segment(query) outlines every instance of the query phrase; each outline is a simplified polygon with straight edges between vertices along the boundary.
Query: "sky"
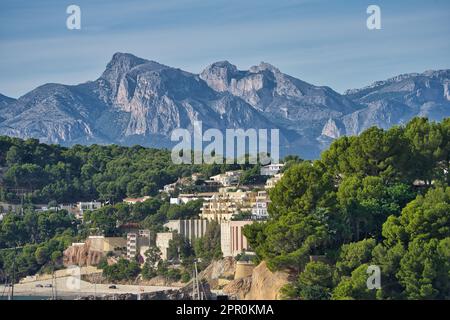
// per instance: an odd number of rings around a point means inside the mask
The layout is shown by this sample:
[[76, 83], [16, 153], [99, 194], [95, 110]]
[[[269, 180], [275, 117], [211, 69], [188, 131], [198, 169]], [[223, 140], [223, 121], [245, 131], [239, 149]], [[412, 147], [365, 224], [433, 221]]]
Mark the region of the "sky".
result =
[[[450, 68], [450, 0], [337, 0], [331, 1], [315, 0], [128, 0], [0, 0], [0, 93], [16, 98], [45, 83], [77, 84], [98, 78], [115, 52], [125, 52], [198, 74], [208, 65], [216, 61], [228, 60], [243, 71], [263, 61], [273, 64], [283, 72], [316, 85], [326, 85], [341, 93], [350, 88], [358, 88], [399, 74], [429, 70]], [[373, 3], [381, 8], [381, 30], [369, 30], [366, 25], [367, 7]], [[67, 7], [73, 4], [81, 8], [81, 30], [70, 30], [66, 27]]]

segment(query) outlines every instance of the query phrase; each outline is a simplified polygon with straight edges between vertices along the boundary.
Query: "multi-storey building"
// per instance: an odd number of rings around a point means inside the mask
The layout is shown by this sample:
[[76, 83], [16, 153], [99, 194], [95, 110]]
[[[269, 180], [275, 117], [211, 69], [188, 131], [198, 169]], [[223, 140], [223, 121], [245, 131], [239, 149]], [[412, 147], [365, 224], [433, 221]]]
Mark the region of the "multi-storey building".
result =
[[149, 249], [152, 244], [152, 239], [151, 234], [149, 230], [140, 230], [136, 233], [127, 233], [127, 258], [130, 260], [134, 259], [137, 256], [140, 262], [143, 263], [145, 260], [145, 252]]
[[216, 194], [209, 200], [204, 202], [202, 207], [200, 216], [202, 219], [213, 220], [218, 221], [218, 222], [231, 220], [232, 217], [240, 212], [250, 212], [253, 204], [255, 202], [256, 194], [255, 192], [245, 191], [238, 191], [234, 192], [221, 192]]
[[266, 191], [259, 191], [256, 197], [256, 200], [252, 208], [252, 219], [259, 220], [264, 220], [268, 218], [268, 205], [270, 201], [269, 197]]
[[224, 257], [231, 256], [235, 256], [241, 253], [250, 249], [248, 243], [247, 239], [244, 235], [242, 231], [244, 226], [253, 223], [253, 221], [249, 221], [226, 221], [221, 223], [221, 247], [222, 253]]

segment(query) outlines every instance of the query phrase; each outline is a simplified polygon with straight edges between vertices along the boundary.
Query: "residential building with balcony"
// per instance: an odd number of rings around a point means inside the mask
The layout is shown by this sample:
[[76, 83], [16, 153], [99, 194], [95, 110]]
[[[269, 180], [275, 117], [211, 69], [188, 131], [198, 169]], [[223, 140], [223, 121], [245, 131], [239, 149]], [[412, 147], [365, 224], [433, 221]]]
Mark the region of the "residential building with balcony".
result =
[[234, 171], [228, 171], [222, 174], [211, 176], [210, 179], [212, 181], [220, 184], [225, 187], [233, 186], [237, 186], [239, 183], [240, 178], [242, 174], [242, 170], [238, 170]]
[[270, 200], [267, 192], [265, 191], [259, 191], [257, 194], [255, 202], [253, 205], [252, 210], [252, 219], [257, 220], [263, 220], [267, 219], [269, 215], [268, 212], [268, 206], [270, 202]]
[[276, 164], [271, 164], [261, 167], [260, 173], [261, 175], [274, 176], [279, 173], [284, 166], [284, 164], [280, 163]]
[[237, 190], [239, 191], [233, 192], [221, 192], [216, 194], [209, 200], [204, 202], [201, 211], [200, 218], [208, 220], [214, 220], [219, 222], [224, 221], [229, 221], [232, 217], [240, 212], [250, 212], [253, 204], [255, 202], [256, 192]]

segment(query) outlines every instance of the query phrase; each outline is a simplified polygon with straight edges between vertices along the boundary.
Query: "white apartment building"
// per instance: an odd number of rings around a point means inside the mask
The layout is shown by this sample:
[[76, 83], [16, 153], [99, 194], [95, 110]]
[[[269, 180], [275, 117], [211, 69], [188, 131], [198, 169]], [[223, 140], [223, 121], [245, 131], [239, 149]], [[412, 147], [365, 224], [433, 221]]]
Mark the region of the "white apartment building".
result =
[[228, 171], [222, 174], [217, 175], [213, 176], [210, 177], [210, 180], [221, 184], [221, 185], [225, 187], [234, 186], [238, 185], [242, 173], [241, 169], [236, 171]]
[[218, 221], [218, 222], [231, 220], [232, 216], [238, 213], [239, 211], [244, 212], [250, 212], [253, 204], [255, 200], [256, 193], [247, 191], [241, 191], [239, 190], [235, 192], [223, 192], [217, 193], [209, 200], [204, 202], [202, 207], [200, 216], [202, 219], [213, 220]]
[[149, 230], [140, 230], [136, 233], [127, 233], [127, 258], [130, 260], [134, 259], [138, 254], [141, 259], [141, 263], [145, 261], [145, 252], [150, 248], [152, 239], [151, 240], [151, 235]]
[[103, 205], [103, 203], [98, 201], [92, 201], [90, 202], [78, 202], [76, 205], [76, 215], [78, 218], [82, 218], [84, 214], [85, 211], [92, 211], [101, 208]]
[[252, 208], [252, 219], [259, 220], [263, 220], [267, 219], [269, 215], [268, 212], [268, 205], [270, 201], [269, 197], [266, 191], [259, 191], [256, 197], [256, 200]]
[[276, 164], [271, 164], [261, 167], [260, 174], [262, 175], [273, 176], [279, 173], [284, 166], [284, 164], [280, 163]]

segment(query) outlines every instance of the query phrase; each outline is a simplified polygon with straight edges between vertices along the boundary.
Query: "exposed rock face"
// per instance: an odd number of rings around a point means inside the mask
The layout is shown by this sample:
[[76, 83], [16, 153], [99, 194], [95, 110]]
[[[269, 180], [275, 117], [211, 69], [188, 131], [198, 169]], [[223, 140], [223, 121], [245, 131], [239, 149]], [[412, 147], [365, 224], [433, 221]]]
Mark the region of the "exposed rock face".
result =
[[247, 71], [238, 71], [236, 67], [227, 62], [218, 62], [207, 67], [200, 76], [211, 88], [221, 92], [227, 91], [244, 100], [249, 104], [268, 115], [270, 119], [276, 119], [278, 123], [282, 123], [293, 129], [303, 131], [305, 125], [310, 128], [312, 120], [325, 120], [330, 117], [337, 117], [356, 110], [357, 106], [351, 101], [327, 87], [317, 87], [282, 73], [276, 67], [264, 62], [252, 67]]
[[92, 250], [90, 248], [90, 242], [88, 239], [84, 245], [79, 245], [71, 246], [66, 249], [63, 254], [63, 262], [65, 266], [75, 265], [82, 266], [88, 266], [97, 265], [100, 261], [103, 256], [104, 256], [103, 252]]
[[216, 288], [218, 283], [219, 278], [233, 279], [236, 267], [236, 260], [232, 257], [226, 257], [222, 259], [214, 261], [206, 268], [199, 274], [199, 279], [207, 281], [212, 288]]
[[247, 294], [250, 292], [252, 284], [252, 277], [245, 277], [247, 278], [243, 278], [237, 279], [232, 281], [223, 288], [223, 292], [226, 294], [239, 300], [244, 300]]
[[25, 138], [35, 137], [46, 143], [58, 143], [63, 145], [101, 143], [115, 143], [128, 145], [137, 144], [156, 147], [167, 147], [174, 144], [169, 138], [175, 128], [184, 128], [192, 131], [193, 121], [203, 121], [204, 130], [214, 127], [223, 131], [227, 128], [258, 129], [278, 128], [262, 114], [244, 101], [226, 92], [220, 93], [211, 88], [197, 75], [136, 57], [130, 54], [116, 53], [98, 80], [74, 86], [50, 84], [39, 87], [15, 101], [7, 101], [2, 108], [0, 127], [0, 134]]
[[326, 123], [322, 130], [322, 135], [333, 139], [339, 138], [342, 135], [341, 130], [337, 125], [335, 120], [331, 119], [329, 119]]
[[251, 277], [243, 278], [235, 280], [230, 283], [224, 288], [224, 292], [243, 300], [275, 300], [280, 299], [280, 294], [279, 292], [282, 287], [287, 284], [290, 276], [289, 273], [281, 271], [271, 272], [267, 267], [266, 263], [262, 262], [254, 269]]
[[416, 73], [400, 75], [385, 81], [379, 81], [367, 87], [360, 89], [350, 90], [346, 92], [346, 96], [350, 99], [366, 107], [341, 117], [346, 129], [345, 134], [352, 135], [359, 134], [364, 130], [372, 126], [377, 126], [383, 128], [388, 128], [396, 124], [401, 124], [406, 122], [415, 116], [429, 117], [429, 119], [439, 121], [446, 117], [450, 117], [450, 103], [449, 94], [450, 70], [440, 70], [438, 71], [427, 71], [420, 74]]
[[373, 125], [385, 128], [408, 121], [413, 116], [426, 116], [435, 121], [450, 116], [450, 70], [428, 71], [421, 74], [407, 74], [383, 81], [379, 81], [366, 88], [351, 90], [342, 95], [327, 87], [313, 85], [285, 74], [272, 65], [263, 62], [246, 70], [241, 70], [227, 61], [213, 63], [198, 75], [123, 53], [115, 53], [98, 80], [73, 86], [56, 84], [47, 84], [39, 87], [16, 100], [0, 95], [0, 134], [25, 138], [36, 138], [46, 143], [56, 143], [64, 145], [101, 143], [105, 144], [114, 143], [126, 145], [138, 144], [155, 147], [169, 147], [175, 144], [170, 139], [171, 132], [178, 127], [192, 131], [194, 121], [203, 121], [203, 129], [216, 128], [224, 132], [226, 128], [280, 129], [280, 154], [299, 154], [305, 158], [314, 158], [334, 139], [342, 135], [355, 135]]

